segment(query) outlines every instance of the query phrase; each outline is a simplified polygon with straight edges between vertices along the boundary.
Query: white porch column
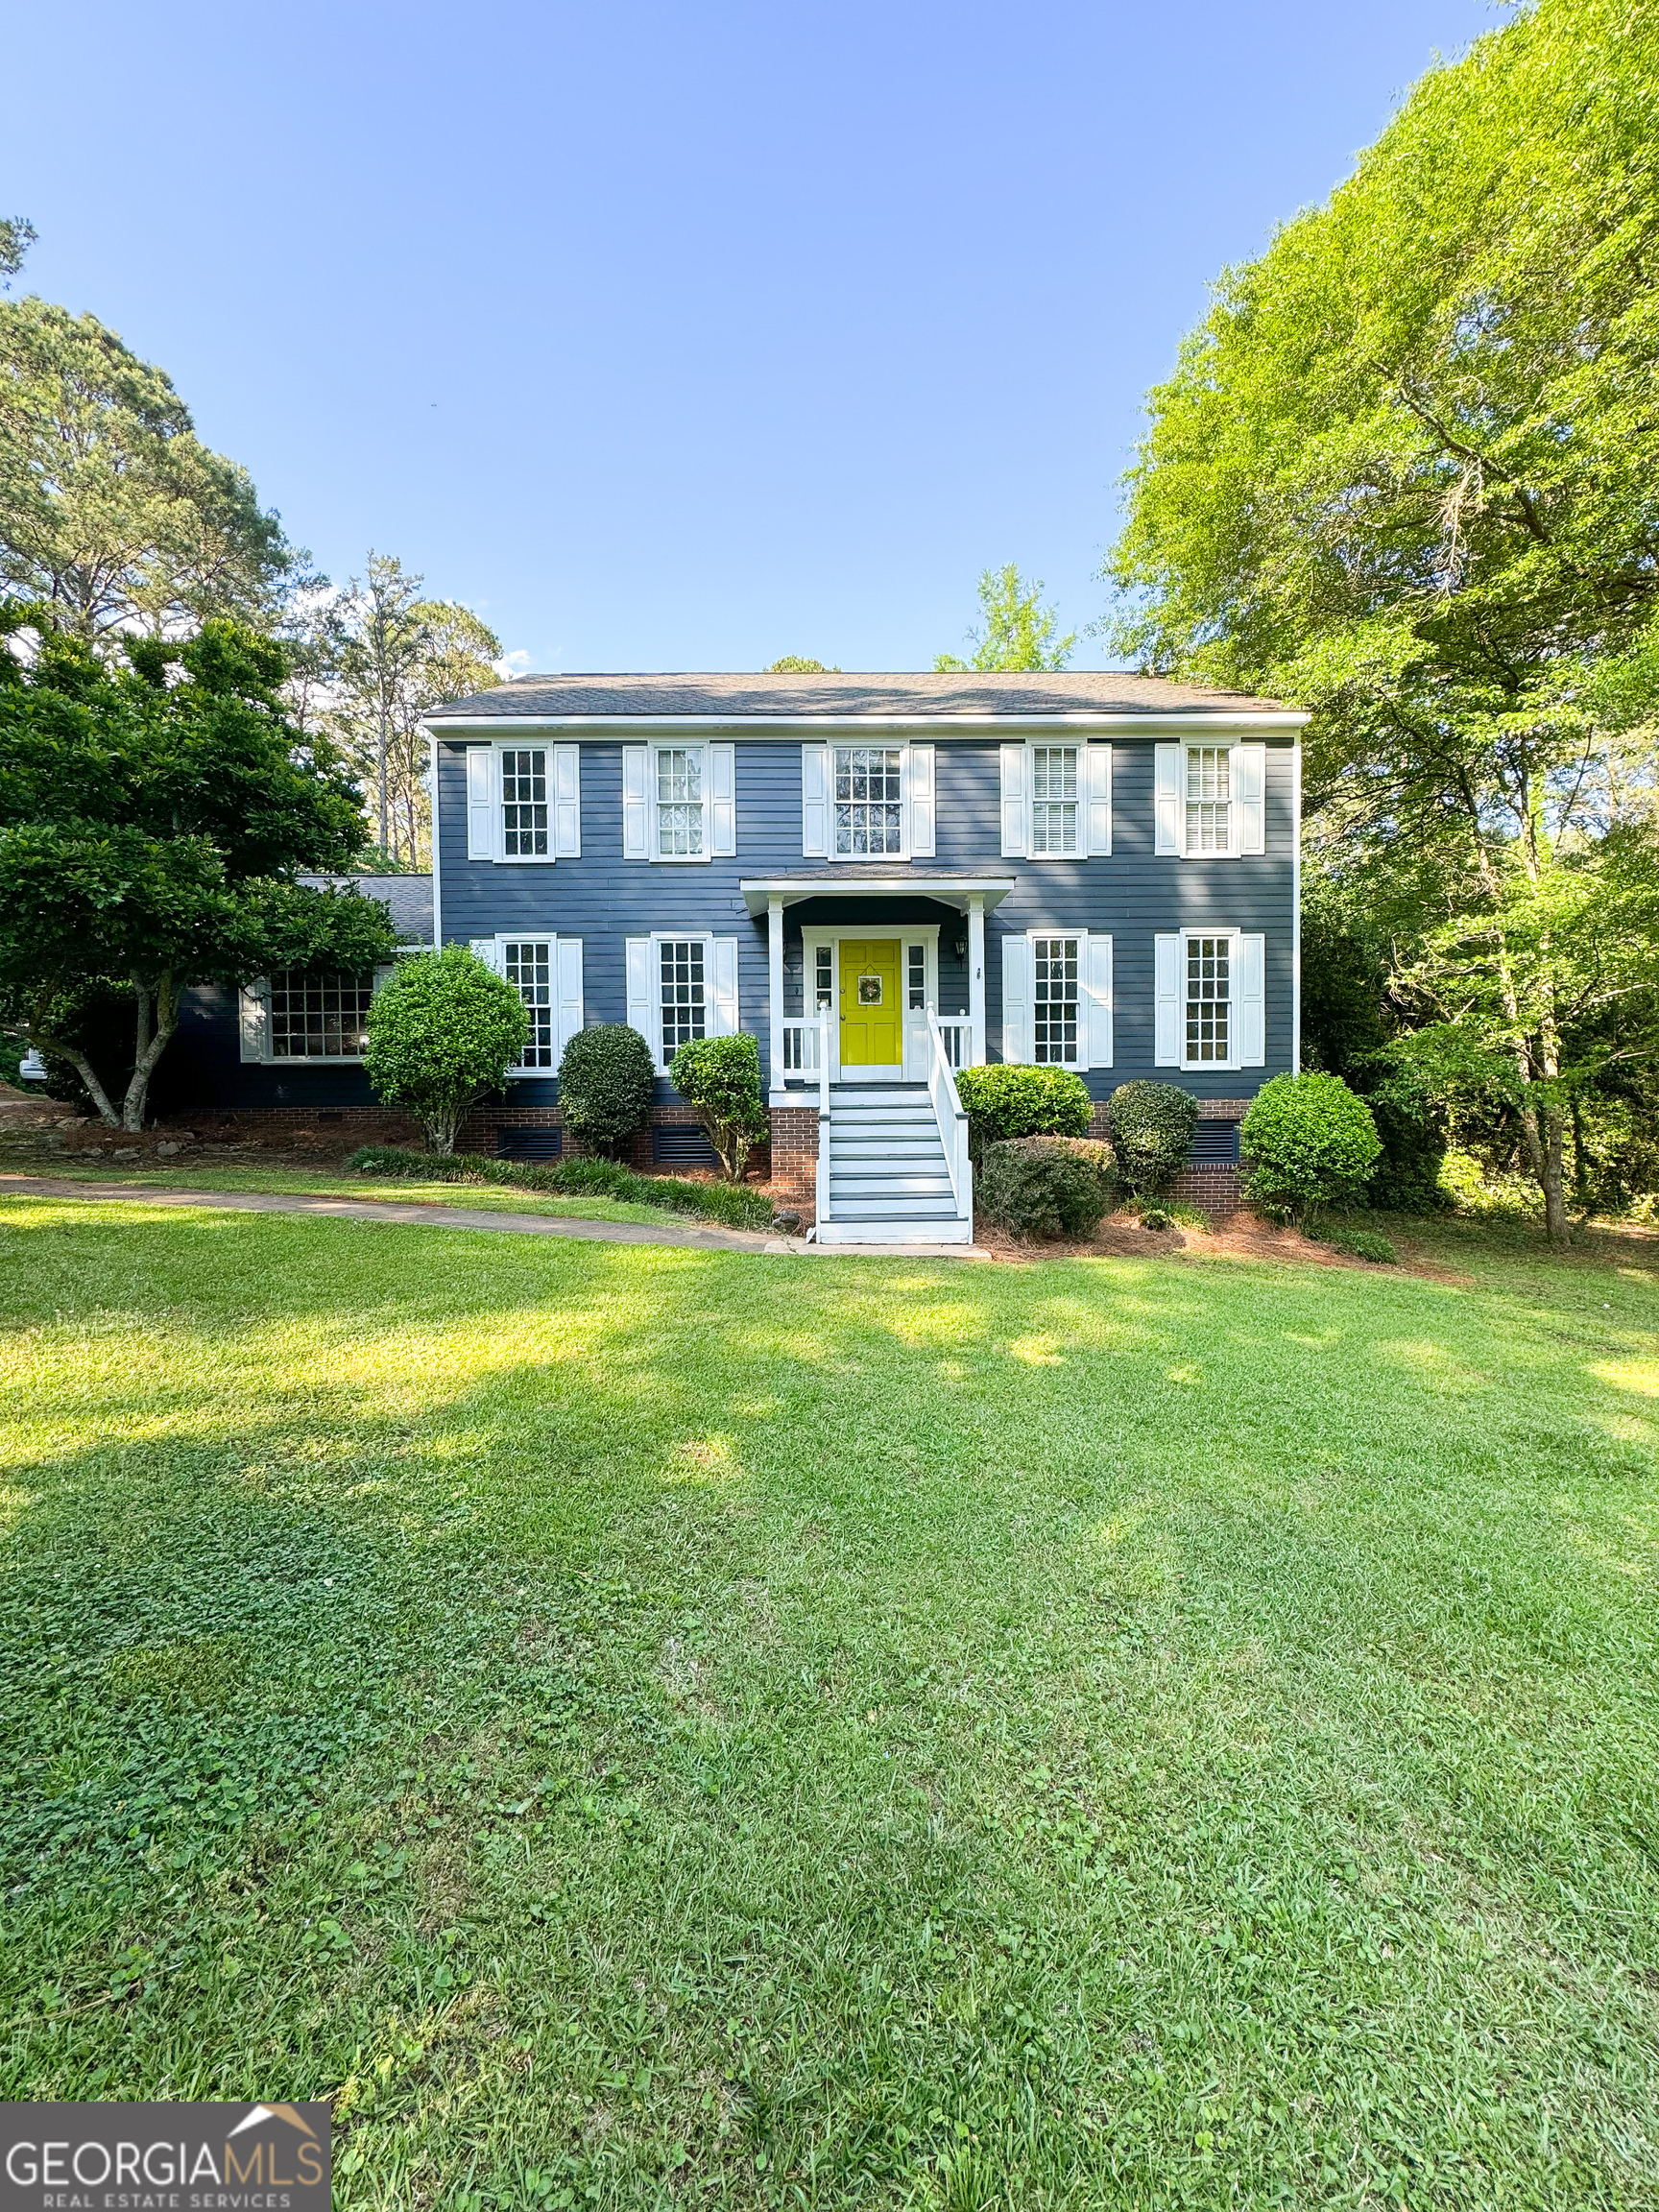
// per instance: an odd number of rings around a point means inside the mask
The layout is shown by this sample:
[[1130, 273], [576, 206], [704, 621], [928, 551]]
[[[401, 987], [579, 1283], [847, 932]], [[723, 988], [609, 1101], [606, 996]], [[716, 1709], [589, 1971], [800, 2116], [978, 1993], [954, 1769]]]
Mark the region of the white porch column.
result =
[[969, 951], [970, 1013], [972, 1027], [971, 1066], [983, 1066], [986, 1062], [986, 1009], [984, 902], [982, 894], [970, 894], [968, 922]]
[[784, 1013], [784, 988], [783, 901], [781, 895], [770, 895], [768, 901], [769, 1019], [770, 1042], [770, 1089], [780, 1094], [784, 1088], [783, 1032]]

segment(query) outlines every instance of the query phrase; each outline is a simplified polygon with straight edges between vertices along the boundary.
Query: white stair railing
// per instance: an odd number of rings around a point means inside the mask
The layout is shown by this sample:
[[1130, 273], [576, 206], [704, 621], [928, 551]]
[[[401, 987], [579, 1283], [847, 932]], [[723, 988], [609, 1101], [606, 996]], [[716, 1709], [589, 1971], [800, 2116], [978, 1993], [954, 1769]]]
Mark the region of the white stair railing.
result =
[[830, 1219], [830, 1010], [820, 1009], [812, 1037], [816, 1051], [819, 1096], [818, 1142], [816, 1171], [816, 1218], [820, 1225]]
[[972, 1221], [972, 1168], [968, 1149], [968, 1120], [957, 1092], [947, 1029], [958, 1026], [953, 1022], [943, 1023], [930, 1007], [926, 1010], [930, 1043], [928, 1085], [958, 1218]]

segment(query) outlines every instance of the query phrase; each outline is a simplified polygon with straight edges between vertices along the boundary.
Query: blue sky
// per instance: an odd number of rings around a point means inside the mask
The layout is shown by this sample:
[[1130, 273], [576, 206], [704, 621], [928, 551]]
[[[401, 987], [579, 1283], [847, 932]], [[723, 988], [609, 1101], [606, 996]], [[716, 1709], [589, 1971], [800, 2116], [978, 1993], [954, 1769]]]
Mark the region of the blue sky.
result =
[[[291, 533], [337, 580], [386, 550], [482, 613], [524, 668], [755, 668], [788, 651], [856, 668], [918, 667], [963, 642], [982, 567], [1017, 560], [1080, 630], [1106, 605], [1098, 576], [1147, 384], [1166, 373], [1217, 270], [1261, 249], [1275, 224], [1330, 190], [1423, 67], [1507, 17], [1483, 0], [1192, 0], [1181, 7], [1030, 0], [1021, 9], [921, 0], [478, 5], [86, 5], [12, 14], [0, 206], [37, 225], [26, 286], [99, 317], [175, 377], [205, 440], [244, 463]], [[1074, 666], [1109, 658], [1085, 637]]]

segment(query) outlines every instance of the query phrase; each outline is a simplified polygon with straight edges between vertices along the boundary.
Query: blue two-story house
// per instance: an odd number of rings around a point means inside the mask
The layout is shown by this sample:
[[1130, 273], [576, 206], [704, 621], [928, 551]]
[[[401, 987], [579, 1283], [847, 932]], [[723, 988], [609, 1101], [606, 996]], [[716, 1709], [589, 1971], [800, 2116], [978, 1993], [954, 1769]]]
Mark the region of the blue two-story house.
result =
[[676, 1120], [666, 1066], [685, 1039], [748, 1030], [757, 1038], [772, 1113], [774, 1183], [795, 1183], [823, 1240], [965, 1240], [971, 1233], [969, 1175], [952, 1071], [995, 1059], [1073, 1068], [1098, 1101], [1131, 1076], [1171, 1079], [1201, 1099], [1210, 1158], [1236, 1157], [1236, 1121], [1263, 1078], [1298, 1066], [1299, 731], [1307, 717], [1266, 702], [1131, 674], [527, 676], [428, 715], [433, 751], [435, 941], [467, 941], [523, 992], [533, 1032], [497, 1125], [558, 1128], [556, 1070], [568, 1036], [586, 1023], [627, 1021], [647, 1038], [662, 1076], [661, 1118]]

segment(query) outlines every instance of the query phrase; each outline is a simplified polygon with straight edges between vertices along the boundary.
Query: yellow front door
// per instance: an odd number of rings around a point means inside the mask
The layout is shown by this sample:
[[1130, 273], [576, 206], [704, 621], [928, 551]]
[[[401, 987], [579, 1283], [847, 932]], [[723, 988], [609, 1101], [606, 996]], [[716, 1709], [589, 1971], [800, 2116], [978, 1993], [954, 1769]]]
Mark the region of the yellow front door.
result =
[[902, 1060], [902, 1017], [901, 1003], [901, 945], [896, 939], [839, 942], [841, 1060], [844, 1067], [899, 1066]]

